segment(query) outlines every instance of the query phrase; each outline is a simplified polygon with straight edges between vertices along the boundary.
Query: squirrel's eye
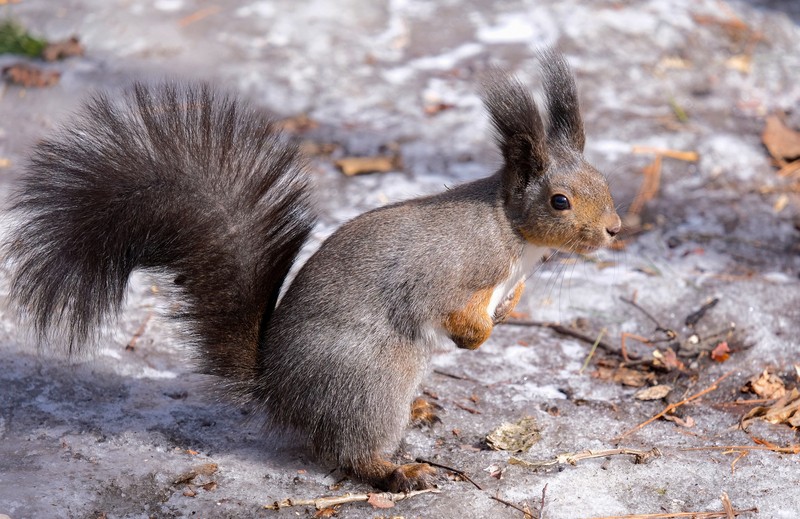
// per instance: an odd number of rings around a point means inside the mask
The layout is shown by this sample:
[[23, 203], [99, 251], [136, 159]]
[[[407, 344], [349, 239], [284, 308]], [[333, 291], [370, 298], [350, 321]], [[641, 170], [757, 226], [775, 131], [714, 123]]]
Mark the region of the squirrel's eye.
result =
[[567, 197], [560, 194], [555, 194], [551, 199], [551, 206], [555, 209], [561, 211], [568, 210], [571, 206], [569, 201]]

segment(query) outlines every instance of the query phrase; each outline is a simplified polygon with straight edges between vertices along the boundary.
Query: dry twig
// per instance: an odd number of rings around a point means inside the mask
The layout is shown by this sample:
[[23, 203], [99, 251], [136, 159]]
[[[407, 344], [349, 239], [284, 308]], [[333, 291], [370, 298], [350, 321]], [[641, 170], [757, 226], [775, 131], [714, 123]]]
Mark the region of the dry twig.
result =
[[[598, 335], [598, 336], [585, 360], [584, 363], [579, 371], [579, 374], [583, 374], [583, 373], [588, 366], [591, 360], [594, 355], [599, 344], [606, 331], [606, 328], [603, 328]], [[623, 357], [627, 360], [624, 349], [623, 350]]]
[[415, 461], [418, 463], [423, 463], [452, 472], [461, 477], [465, 480], [473, 484], [478, 490], [484, 490], [481, 486], [469, 477], [464, 471], [445, 465], [441, 464], [421, 458], [417, 458]]
[[[713, 519], [730, 517], [726, 511], [720, 512], [688, 512], [666, 513], [644, 514], [637, 514], [618, 516], [610, 516], [596, 517], [591, 519], [675, 519], [680, 518], [703, 519]], [[746, 513], [757, 513], [759, 508], [748, 508], [750, 509], [733, 510], [734, 517]]]
[[550, 460], [539, 462], [530, 462], [514, 457], [509, 458], [509, 464], [519, 465], [530, 468], [539, 468], [565, 464], [576, 465], [578, 461], [595, 458], [599, 458], [616, 455], [631, 455], [635, 457], [635, 464], [641, 464], [646, 463], [655, 458], [661, 457], [661, 451], [656, 447], [646, 451], [626, 448], [622, 448], [602, 450], [586, 450], [575, 453], [570, 452], [561, 454]]
[[562, 325], [558, 323], [529, 320], [514, 320], [510, 321], [506, 321], [500, 324], [507, 325], [529, 327], [538, 327], [547, 328], [552, 330], [559, 334], [574, 338], [588, 344], [593, 345], [597, 342], [597, 347], [607, 352], [615, 354], [619, 354], [619, 350], [602, 340], [598, 341], [594, 338], [581, 333], [567, 326]]
[[527, 510], [501, 498], [496, 495], [490, 495], [489, 497], [494, 500], [499, 502], [507, 506], [515, 509], [523, 513], [523, 519], [533, 519], [531, 513]]
[[216, 14], [221, 11], [222, 8], [220, 6], [212, 5], [201, 9], [185, 17], [180, 19], [178, 22], [179, 27], [184, 28], [190, 25], [203, 19]]
[[377, 496], [383, 499], [393, 502], [399, 501], [427, 493], [440, 493], [440, 490], [434, 488], [414, 491], [406, 493], [394, 493], [386, 492], [382, 493], [348, 494], [341, 496], [322, 497], [313, 499], [286, 499], [282, 501], [276, 501], [270, 505], [264, 505], [265, 509], [279, 510], [283, 508], [298, 506], [313, 506], [318, 510], [320, 510], [347, 503], [361, 502], [365, 502], [369, 500], [371, 496]]
[[717, 389], [718, 389], [720, 383], [731, 375], [734, 371], [730, 371], [719, 378], [710, 386], [699, 392], [676, 403], [670, 404], [663, 410], [651, 418], [626, 431], [613, 440], [617, 443], [632, 433], [637, 431], [678, 408], [679, 407], [697, 399]]

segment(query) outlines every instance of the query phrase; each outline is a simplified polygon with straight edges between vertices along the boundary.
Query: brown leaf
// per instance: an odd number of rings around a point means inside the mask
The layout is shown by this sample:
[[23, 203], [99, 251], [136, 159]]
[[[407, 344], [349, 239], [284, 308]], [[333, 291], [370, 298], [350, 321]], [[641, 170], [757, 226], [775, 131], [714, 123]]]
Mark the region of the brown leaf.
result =
[[718, 362], [723, 362], [729, 359], [730, 355], [730, 350], [726, 341], [722, 341], [715, 347], [711, 353], [711, 358]]
[[690, 416], [684, 419], [679, 417], [675, 415], [665, 414], [663, 418], [674, 423], [679, 426], [687, 428], [692, 428], [695, 424], [695, 420]]
[[658, 400], [666, 397], [673, 388], [670, 385], [662, 384], [639, 390], [634, 396], [636, 399], [645, 401], [650, 400]]
[[315, 518], [327, 518], [334, 517], [337, 513], [337, 511], [333, 508], [332, 507], [328, 507], [317, 511], [314, 515]]
[[765, 127], [762, 134], [762, 141], [774, 159], [780, 163], [787, 162], [800, 157], [800, 132], [795, 131], [787, 127], [779, 116], [775, 115], [767, 116]]
[[773, 424], [784, 424], [796, 427], [800, 424], [800, 392], [795, 388], [789, 393], [780, 398], [768, 406], [760, 406], [753, 409], [744, 416], [741, 421], [742, 428], [746, 428], [750, 423], [756, 419], [762, 419]]
[[438, 114], [438, 113], [452, 108], [456, 105], [450, 103], [440, 102], [433, 102], [435, 103], [426, 104], [424, 107], [424, 111], [426, 115], [430, 116]]
[[654, 375], [648, 372], [636, 370], [623, 366], [616, 366], [615, 363], [610, 364], [600, 361], [595, 372], [592, 373], [592, 376], [599, 379], [625, 385], [631, 387], [644, 387], [649, 382], [655, 379]]
[[777, 376], [769, 372], [766, 368], [762, 373], [749, 379], [741, 389], [742, 392], [750, 392], [755, 394], [761, 398], [770, 399], [783, 397], [786, 393], [786, 389], [782, 380]]
[[34, 87], [39, 88], [52, 86], [58, 83], [60, 79], [60, 73], [56, 71], [47, 70], [21, 63], [2, 68], [3, 76], [11, 83], [26, 87]]
[[671, 348], [667, 348], [663, 353], [659, 350], [654, 350], [653, 353], [654, 360], [653, 364], [659, 366], [663, 367], [668, 370], [676, 369], [680, 371], [684, 370], [685, 366], [681, 360], [677, 356], [675, 352]]
[[503, 478], [503, 473], [505, 469], [497, 464], [493, 464], [483, 470], [489, 473], [490, 477], [492, 477], [499, 480]]
[[46, 61], [54, 61], [75, 56], [80, 56], [84, 54], [84, 49], [77, 37], [74, 36], [68, 39], [58, 42], [51, 42], [46, 45], [42, 52], [42, 58]]
[[347, 176], [351, 176], [370, 173], [379, 173], [400, 170], [400, 162], [398, 157], [394, 155], [380, 155], [382, 156], [364, 157], [347, 157], [340, 159], [335, 162], [336, 166]]
[[393, 508], [395, 505], [394, 501], [385, 497], [385, 495], [380, 493], [369, 493], [367, 502], [375, 508], [378, 509], [384, 509]]
[[303, 133], [319, 127], [319, 123], [306, 114], [299, 114], [299, 115], [288, 117], [279, 121], [278, 124], [284, 131], [291, 133]]
[[612, 378], [613, 381], [630, 387], [642, 387], [646, 385], [646, 383], [653, 379], [653, 374], [642, 371], [632, 369], [625, 367], [618, 367]]
[[216, 489], [218, 485], [215, 481], [212, 481], [208, 483], [203, 485], [202, 484], [202, 488], [207, 491], [212, 491]]
[[176, 485], [190, 482], [199, 475], [210, 475], [216, 472], [218, 468], [218, 465], [214, 463], [206, 463], [198, 466], [183, 474], [177, 477], [172, 483]]

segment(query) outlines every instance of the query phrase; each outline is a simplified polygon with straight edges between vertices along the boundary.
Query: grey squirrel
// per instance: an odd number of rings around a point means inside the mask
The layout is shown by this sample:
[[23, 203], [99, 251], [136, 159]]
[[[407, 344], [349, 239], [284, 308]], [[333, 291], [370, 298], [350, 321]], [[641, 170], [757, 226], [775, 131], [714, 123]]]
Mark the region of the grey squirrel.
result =
[[424, 463], [396, 465], [385, 458], [396, 447], [409, 420], [410, 407], [437, 343], [450, 339], [460, 348], [477, 349], [519, 302], [525, 275], [548, 247], [585, 253], [609, 244], [621, 227], [605, 178], [583, 159], [584, 135], [574, 80], [565, 60], [552, 50], [541, 55], [547, 126], [529, 92], [516, 80], [498, 73], [485, 85], [483, 96], [503, 158], [503, 165], [494, 175], [436, 194], [372, 210], [342, 225], [303, 266], [277, 303], [286, 277], [316, 220], [302, 157], [267, 117], [205, 85], [135, 85], [121, 101], [98, 93], [66, 127], [36, 145], [32, 159], [12, 199], [16, 223], [4, 248], [14, 267], [9, 299], [31, 318], [40, 341], [62, 331], [72, 353], [83, 349], [100, 323], [120, 310], [130, 274], [137, 268], [170, 273], [183, 299], [176, 317], [184, 324], [201, 371], [218, 376], [222, 388], [236, 401], [256, 406], [274, 423], [300, 432], [318, 457], [335, 462], [343, 471], [379, 488], [397, 492], [426, 488], [434, 484], [435, 469]]

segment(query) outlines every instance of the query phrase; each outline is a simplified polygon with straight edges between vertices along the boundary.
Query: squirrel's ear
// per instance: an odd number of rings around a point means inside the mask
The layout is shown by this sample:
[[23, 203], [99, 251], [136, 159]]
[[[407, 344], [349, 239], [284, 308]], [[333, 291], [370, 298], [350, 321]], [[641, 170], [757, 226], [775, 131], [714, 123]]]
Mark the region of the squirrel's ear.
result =
[[582, 152], [585, 144], [585, 137], [582, 119], [580, 114], [578, 97], [574, 77], [567, 62], [561, 54], [552, 49], [547, 49], [540, 53], [541, 64], [543, 75], [544, 90], [546, 95], [549, 125], [548, 130], [548, 140], [567, 144]]
[[516, 79], [501, 71], [494, 70], [483, 83], [482, 97], [495, 131], [495, 137], [504, 158], [506, 174], [515, 176], [514, 183], [521, 182], [526, 183], [529, 176], [538, 174], [546, 170], [548, 158], [544, 126], [534, 101], [527, 89]]

